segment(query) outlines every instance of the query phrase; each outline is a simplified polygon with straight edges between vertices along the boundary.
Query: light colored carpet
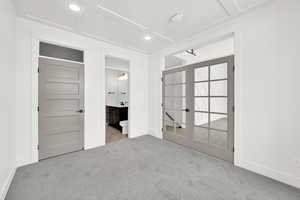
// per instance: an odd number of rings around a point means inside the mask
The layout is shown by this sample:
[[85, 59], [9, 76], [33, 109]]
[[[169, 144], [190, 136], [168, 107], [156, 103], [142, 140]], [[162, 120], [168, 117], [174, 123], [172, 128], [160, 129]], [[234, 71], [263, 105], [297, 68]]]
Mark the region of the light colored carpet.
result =
[[123, 139], [100, 148], [68, 154], [18, 169], [8, 193], [6, 200], [300, 200], [300, 190], [291, 187], [233, 166], [229, 163], [163, 140], [156, 139], [150, 136], [144, 136], [134, 139]]

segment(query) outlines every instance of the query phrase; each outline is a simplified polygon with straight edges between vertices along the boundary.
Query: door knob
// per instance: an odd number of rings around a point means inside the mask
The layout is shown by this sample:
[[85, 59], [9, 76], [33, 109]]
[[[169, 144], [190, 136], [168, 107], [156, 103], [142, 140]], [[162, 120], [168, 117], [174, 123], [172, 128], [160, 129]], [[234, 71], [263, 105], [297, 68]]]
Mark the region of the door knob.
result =
[[191, 111], [188, 109], [183, 110], [186, 112], [187, 112]]
[[79, 110], [75, 112], [82, 113], [85, 111], [82, 109]]

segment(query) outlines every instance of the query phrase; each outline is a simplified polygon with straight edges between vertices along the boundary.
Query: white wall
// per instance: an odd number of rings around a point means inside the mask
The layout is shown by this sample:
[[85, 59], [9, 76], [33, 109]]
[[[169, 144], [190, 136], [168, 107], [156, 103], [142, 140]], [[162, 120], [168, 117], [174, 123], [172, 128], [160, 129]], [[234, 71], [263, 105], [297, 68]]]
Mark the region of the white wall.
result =
[[14, 173], [16, 165], [15, 164], [15, 95], [15, 76], [16, 71], [15, 64], [15, 13], [14, 8], [10, 0], [0, 0], [0, 24], [1, 26], [0, 33], [0, 92], [1, 90], [0, 97], [1, 110], [0, 121], [1, 125], [0, 138], [0, 200], [4, 199], [6, 193], [9, 185]]
[[161, 83], [162, 71], [164, 68], [165, 63], [164, 60], [164, 55], [159, 52], [149, 56], [149, 68], [148, 72], [149, 76], [149, 134], [158, 138], [162, 138], [162, 106], [161, 108], [162, 100], [162, 85]]
[[191, 54], [182, 55], [182, 53], [178, 54], [174, 55], [177, 56], [185, 61], [184, 64], [186, 65], [203, 61], [211, 60], [211, 59], [223, 57], [231, 55], [235, 54], [234, 53], [234, 39], [233, 37], [229, 37], [206, 45], [199, 48], [195, 48], [196, 53], [197, 51], [197, 56], [189, 55]]
[[297, 162], [300, 158], [300, 129], [298, 116], [300, 109], [299, 77], [300, 71], [299, 65], [300, 39], [299, 35], [300, 29], [300, 0], [275, 0], [246, 14], [235, 20], [206, 31], [191, 39], [177, 44], [151, 56], [149, 70], [151, 87], [149, 87], [149, 98], [151, 102], [149, 106], [149, 130], [154, 136], [161, 137], [161, 83], [159, 79], [163, 65], [162, 58], [167, 55], [192, 47], [196, 44], [205, 44], [223, 37], [234, 34], [235, 41], [235, 64], [236, 68], [235, 77], [235, 161], [236, 165], [256, 172], [300, 188], [300, 167]]
[[148, 132], [148, 57], [143, 54], [128, 50], [102, 42], [34, 22], [20, 18], [17, 21], [17, 117], [16, 121], [17, 133], [16, 141], [17, 149], [17, 164], [19, 166], [38, 161], [37, 143], [38, 139], [37, 120], [37, 114], [36, 107], [38, 102], [37, 91], [37, 85], [38, 79], [36, 71], [37, 70], [38, 40], [40, 40], [71, 47], [85, 50], [85, 149], [105, 145], [105, 55], [121, 58], [130, 61], [130, 104], [129, 119], [130, 117], [129, 127], [130, 137], [135, 137], [149, 133]]

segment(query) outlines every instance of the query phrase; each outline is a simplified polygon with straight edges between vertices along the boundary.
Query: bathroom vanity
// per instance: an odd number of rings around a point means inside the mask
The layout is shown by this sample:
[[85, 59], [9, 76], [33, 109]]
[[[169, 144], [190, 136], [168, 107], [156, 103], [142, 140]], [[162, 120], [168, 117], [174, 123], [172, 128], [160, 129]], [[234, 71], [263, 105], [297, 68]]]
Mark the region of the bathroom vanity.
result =
[[128, 119], [128, 76], [126, 80], [119, 77], [125, 74], [129, 75], [128, 74], [128, 72], [118, 70], [106, 69], [106, 122], [108, 125], [118, 129], [118, 130], [122, 131], [122, 127], [120, 124], [121, 121], [127, 121]]
[[112, 126], [119, 124], [120, 121], [123, 121], [128, 120], [128, 107], [120, 107], [110, 106], [106, 106], [106, 123]]

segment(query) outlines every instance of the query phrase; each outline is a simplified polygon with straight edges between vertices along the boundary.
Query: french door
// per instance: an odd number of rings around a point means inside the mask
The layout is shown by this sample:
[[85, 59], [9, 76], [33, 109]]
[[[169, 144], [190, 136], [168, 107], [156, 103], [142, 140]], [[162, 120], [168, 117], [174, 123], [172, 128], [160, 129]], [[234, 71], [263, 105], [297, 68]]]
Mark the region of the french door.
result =
[[163, 137], [168, 140], [197, 150], [228, 161], [233, 162], [234, 140], [234, 56], [228, 56], [183, 67], [165, 71], [163, 73]]

